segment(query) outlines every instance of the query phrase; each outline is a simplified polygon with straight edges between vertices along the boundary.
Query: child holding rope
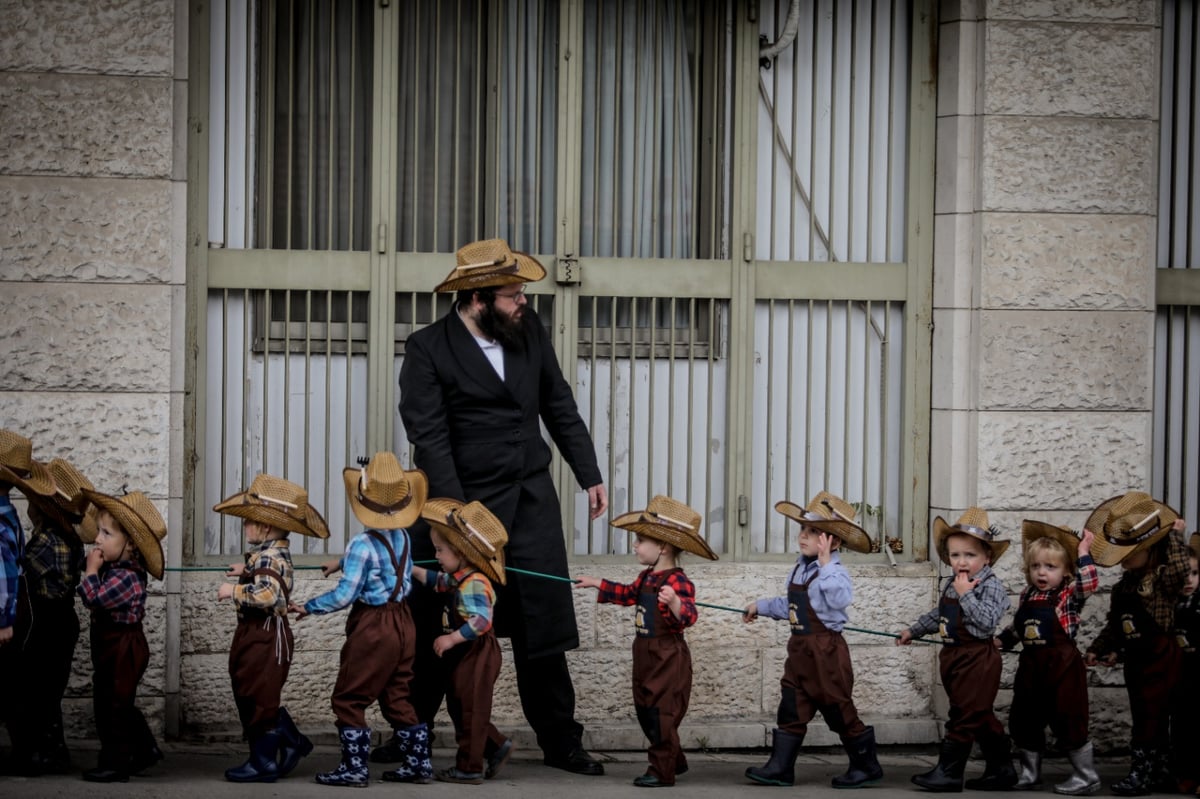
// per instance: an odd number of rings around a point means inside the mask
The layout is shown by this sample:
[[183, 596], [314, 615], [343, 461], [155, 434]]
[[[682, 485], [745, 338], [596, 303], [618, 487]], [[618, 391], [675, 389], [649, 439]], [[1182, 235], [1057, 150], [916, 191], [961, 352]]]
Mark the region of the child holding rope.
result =
[[777, 511], [800, 524], [798, 543], [800, 554], [787, 580], [787, 596], [761, 599], [746, 606], [743, 619], [749, 623], [759, 616], [789, 620], [791, 631], [771, 756], [764, 766], [747, 768], [745, 776], [756, 783], [787, 786], [794, 784], [794, 765], [811, 719], [820, 711], [831, 730], [840, 735], [850, 761], [847, 771], [831, 780], [834, 788], [857, 788], [881, 781], [883, 773], [876, 754], [874, 729], [862, 723], [852, 700], [853, 671], [848, 648], [841, 632], [848, 618], [846, 611], [853, 599], [852, 582], [837, 553], [842, 545], [860, 553], [872, 550], [869, 535], [854, 523], [855, 510], [849, 503], [823, 490], [805, 508], [784, 500], [774, 505]]
[[635, 714], [649, 743], [647, 772], [632, 781], [637, 787], [662, 787], [674, 785], [676, 777], [689, 768], [680, 744], [679, 727], [688, 708], [692, 682], [692, 659], [682, 631], [697, 621], [694, 586], [677, 563], [680, 551], [688, 551], [714, 561], [718, 557], [700, 535], [701, 515], [683, 503], [662, 495], [652, 498], [645, 510], [627, 513], [612, 521], [612, 526], [635, 532], [634, 553], [639, 563], [646, 567], [630, 585], [589, 576], [579, 577], [577, 587], [598, 589], [597, 602], [627, 606], [636, 605], [632, 679]]

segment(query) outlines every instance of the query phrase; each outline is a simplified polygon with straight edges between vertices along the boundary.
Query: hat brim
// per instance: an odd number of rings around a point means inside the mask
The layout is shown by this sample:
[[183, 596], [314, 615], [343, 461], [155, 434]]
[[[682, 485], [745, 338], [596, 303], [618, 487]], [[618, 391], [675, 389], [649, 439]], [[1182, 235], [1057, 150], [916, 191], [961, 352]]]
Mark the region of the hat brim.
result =
[[495, 583], [506, 585], [507, 581], [507, 576], [503, 546], [497, 546], [494, 554], [482, 552], [457, 529], [437, 521], [427, 519], [430, 526], [452, 546], [461, 556]]
[[1159, 512], [1159, 530], [1145, 540], [1127, 546], [1111, 543], [1102, 532], [1111, 515], [1112, 507], [1126, 494], [1122, 494], [1104, 501], [1090, 514], [1085, 527], [1096, 534], [1091, 546], [1091, 555], [1096, 564], [1103, 567], [1116, 566], [1129, 556], [1154, 545], [1169, 533], [1180, 514], [1169, 506], [1156, 500], [1152, 500]]
[[631, 531], [640, 536], [654, 539], [670, 544], [680, 550], [688, 552], [713, 561], [718, 560], [718, 556], [698, 533], [691, 533], [675, 527], [658, 523], [649, 518], [641, 511], [623, 514], [612, 521], [611, 526]]
[[59, 498], [57, 494], [47, 496], [32, 494], [27, 496], [30, 505], [39, 509], [41, 513], [49, 519], [60, 532], [75, 533], [77, 525], [81, 523], [84, 517], [75, 513], [73, 509], [65, 505]]
[[950, 535], [959, 534], [969, 536], [988, 546], [991, 552], [990, 563], [993, 565], [999, 561], [1009, 548], [1011, 541], [1006, 539], [990, 540], [971, 531], [949, 523], [939, 516], [934, 519], [933, 528], [934, 545], [942, 562], [951, 566], [945, 542]]
[[797, 523], [838, 537], [846, 548], [856, 552], [867, 554], [872, 551], [871, 539], [864, 529], [853, 523], [842, 519], [806, 519], [807, 510], [793, 502], [784, 500], [776, 503], [774, 507], [776, 511]]
[[526, 253], [513, 251], [516, 263], [516, 270], [501, 272], [489, 272], [463, 275], [457, 269], [434, 288], [434, 292], [454, 292], [464, 289], [472, 289], [496, 287], [518, 283], [536, 282], [542, 280], [547, 274], [546, 270], [539, 261]]
[[388, 530], [405, 528], [411, 525], [419, 516], [428, 496], [428, 481], [423, 471], [416, 469], [403, 471], [411, 489], [404, 507], [389, 513], [379, 512], [366, 507], [360, 499], [358, 485], [362, 473], [360, 469], [349, 467], [343, 470], [343, 478], [348, 501], [355, 516], [362, 524], [371, 529]]
[[1078, 535], [1071, 529], [1055, 525], [1042, 521], [1025, 519], [1022, 523], [1022, 552], [1026, 551], [1033, 542], [1043, 538], [1049, 538], [1058, 542], [1066, 551], [1070, 560], [1074, 563], [1080, 539]]
[[35, 460], [30, 460], [30, 473], [28, 477], [23, 477], [7, 465], [0, 464], [0, 481], [11, 483], [27, 496], [38, 495], [45, 497], [55, 494], [55, 484], [52, 476], [47, 466]]
[[154, 533], [149, 523], [131, 508], [114, 497], [85, 489], [84, 494], [96, 506], [112, 515], [122, 527], [142, 557], [148, 573], [158, 579], [162, 579], [164, 571], [164, 555], [161, 542]]
[[310, 504], [306, 504], [304, 508], [305, 519], [301, 520], [289, 514], [281, 508], [255, 501], [247, 501], [252, 499], [250, 492], [240, 492], [213, 506], [215, 512], [236, 517], [307, 536], [322, 539], [328, 538], [330, 534], [327, 524], [319, 512]]

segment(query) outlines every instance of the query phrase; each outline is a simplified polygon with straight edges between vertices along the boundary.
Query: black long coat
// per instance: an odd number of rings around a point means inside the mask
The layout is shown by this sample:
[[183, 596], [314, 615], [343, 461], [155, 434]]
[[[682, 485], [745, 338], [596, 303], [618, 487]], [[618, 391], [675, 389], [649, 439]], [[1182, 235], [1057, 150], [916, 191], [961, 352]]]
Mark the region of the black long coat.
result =
[[[550, 341], [536, 313], [527, 306], [523, 314], [527, 343], [525, 352], [504, 351], [505, 377], [502, 381], [455, 310], [409, 337], [400, 376], [400, 413], [409, 441], [415, 446], [415, 463], [430, 479], [430, 495], [482, 501], [504, 524], [510, 535], [505, 558], [509, 566], [567, 577], [568, 567], [559, 503], [549, 470], [552, 453], [540, 433], [539, 417], [583, 488], [602, 483], [591, 437], [556, 360]], [[579, 644], [570, 584], [508, 572], [508, 587], [500, 589], [495, 618], [498, 635], [524, 635], [530, 657], [570, 650]], [[428, 546], [427, 529], [413, 529], [415, 555], [420, 559]]]

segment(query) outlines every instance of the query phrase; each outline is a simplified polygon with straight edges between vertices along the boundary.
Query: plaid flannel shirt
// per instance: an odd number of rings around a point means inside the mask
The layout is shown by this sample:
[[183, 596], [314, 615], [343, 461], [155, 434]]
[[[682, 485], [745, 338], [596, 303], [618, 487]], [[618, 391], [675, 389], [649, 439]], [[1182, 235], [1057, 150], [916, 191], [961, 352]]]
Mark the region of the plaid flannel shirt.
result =
[[48, 600], [60, 600], [73, 599], [75, 591], [80, 582], [84, 566], [84, 554], [82, 544], [74, 531], [63, 532], [51, 524], [44, 522], [33, 528], [26, 546], [24, 563], [31, 597]]
[[7, 494], [0, 495], [0, 630], [15, 625], [19, 579], [22, 572], [23, 546], [23, 533], [19, 517]]
[[143, 568], [133, 561], [118, 561], [111, 563], [104, 563], [95, 575], [84, 575], [77, 590], [85, 606], [91, 610], [93, 622], [106, 617], [110, 622], [121, 624], [133, 624], [141, 622], [144, 616], [146, 593], [146, 574]]
[[442, 572], [426, 570], [426, 585], [439, 593], [455, 592], [455, 610], [466, 622], [457, 630], [468, 642], [485, 633], [493, 627], [493, 610], [496, 597], [494, 588], [487, 576], [471, 567], [460, 569], [452, 575]]
[[[1169, 633], [1173, 630], [1175, 607], [1190, 568], [1190, 551], [1184, 542], [1179, 531], [1172, 530], [1165, 539], [1166, 563], [1157, 566], [1151, 573], [1144, 569], [1126, 570], [1112, 591], [1113, 599], [1120, 593], [1137, 597], [1162, 631]], [[1102, 656], [1122, 650], [1123, 636], [1120, 629], [1121, 620], [1109, 611], [1105, 627], [1086, 651]], [[1148, 591], [1142, 592], [1142, 584], [1148, 579]]]
[[[980, 639], [988, 639], [993, 637], [996, 627], [1011, 605], [1006, 589], [989, 565], [984, 567], [971, 578], [979, 582], [974, 588], [958, 598], [965, 627], [969, 634]], [[938, 631], [940, 626], [940, 608], [936, 608], [923, 615], [909, 629], [914, 638]], [[940, 597], [957, 597], [953, 575], [948, 577]]]
[[[352, 539], [341, 562], [343, 575], [334, 589], [306, 602], [304, 608], [310, 614], [323, 614], [339, 610], [357, 600], [372, 606], [379, 606], [387, 602], [397, 578], [389, 553], [376, 539], [364, 531]], [[397, 558], [402, 559], [401, 589], [395, 600], [402, 601], [411, 591], [412, 556], [407, 533], [404, 529], [380, 531], [392, 546]]]
[[[1081, 613], [1087, 598], [1097, 590], [1099, 584], [1098, 571], [1090, 555], [1085, 555], [1078, 558], [1076, 575], [1074, 580], [1061, 586], [1061, 590], [1040, 591], [1032, 586], [1027, 586], [1022, 592], [1019, 599], [1021, 605], [1028, 601], [1041, 601], [1053, 599], [1057, 591], [1056, 614], [1062, 628], [1073, 641], [1076, 636], [1081, 619]], [[1006, 649], [1014, 647], [1019, 639], [1013, 626], [1009, 625], [999, 635]]]
[[246, 553], [245, 574], [258, 569], [270, 569], [282, 576], [283, 586], [271, 575], [259, 574], [247, 583], [240, 583], [234, 586], [232, 597], [239, 621], [244, 618], [246, 610], [250, 609], [282, 616], [287, 614], [287, 593], [291, 591], [294, 583], [294, 569], [291, 559], [288, 539], [284, 538], [264, 542], [255, 549]]
[[698, 616], [695, 601], [695, 592], [694, 585], [681, 570], [667, 571], [655, 571], [651, 568], [646, 568], [632, 584], [622, 584], [603, 579], [597, 594], [597, 602], [628, 606], [635, 605], [643, 587], [656, 595], [665, 584], [672, 587], [681, 600], [681, 610], [679, 619], [667, 608], [661, 615], [665, 621], [664, 631], [670, 633], [680, 633], [686, 628], [694, 624]]

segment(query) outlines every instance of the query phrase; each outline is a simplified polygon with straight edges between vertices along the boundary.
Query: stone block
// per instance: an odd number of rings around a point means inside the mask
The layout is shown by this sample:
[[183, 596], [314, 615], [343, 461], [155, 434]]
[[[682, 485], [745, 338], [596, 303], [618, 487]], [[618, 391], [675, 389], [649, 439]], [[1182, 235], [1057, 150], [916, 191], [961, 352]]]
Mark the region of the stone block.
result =
[[173, 249], [173, 191], [170, 182], [159, 180], [136, 180], [6, 177], [0, 178], [0, 281], [110, 282], [161, 283], [171, 280]]
[[104, 177], [171, 177], [173, 82], [168, 78], [91, 76], [54, 74], [0, 73], [0, 174]]
[[7, 286], [0, 307], [0, 337], [6, 342], [6, 368], [0, 380], [0, 390], [25, 391], [129, 391], [162, 392], [169, 390], [170, 336], [170, 292], [167, 286], [14, 283]]
[[576, 690], [576, 700], [577, 718], [582, 721], [634, 720], [631, 683], [632, 655], [628, 646], [618, 649], [576, 650], [568, 653], [569, 667]]
[[1010, 115], [1100, 117], [1153, 119], [1158, 111], [1159, 30], [1154, 27], [1118, 25], [1084, 25], [1049, 22], [1003, 22], [992, 20], [985, 26], [986, 54], [983, 107], [986, 114]]
[[[935, 410], [931, 414], [931, 451], [933, 455], [930, 459], [930, 492], [931, 504], [936, 508], [964, 508], [974, 504], [978, 467], [976, 439], [977, 415], [974, 410]], [[969, 376], [960, 374], [952, 379], [965, 380]]]
[[1035, 212], [1154, 214], [1157, 206], [1157, 124], [1148, 120], [1114, 120], [1012, 116], [987, 117], [982, 124], [981, 178], [982, 184], [980, 210]]
[[1095, 504], [1130, 487], [1149, 484], [1148, 442], [1152, 440], [1150, 412], [1118, 412], [1064, 413], [1029, 411], [1025, 412], [980, 412], [979, 417], [979, 472], [977, 504], [990, 510], [1034, 505], [1045, 507], [1071, 507], [1080, 504]]
[[938, 62], [937, 113], [942, 116], [961, 115], [975, 115], [977, 96], [977, 41], [980, 25], [971, 19], [940, 24], [938, 31]]
[[[167, 394], [75, 392], [0, 392], [0, 426], [17, 430], [33, 440], [35, 457], [48, 461], [57, 455], [68, 459], [88, 477], [100, 491], [119, 494], [123, 485], [156, 498], [166, 497], [168, 488], [167, 478], [172, 457], [169, 447], [169, 400]], [[180, 521], [166, 516], [166, 503], [158, 503], [157, 507], [168, 523], [169, 535], [178, 535]]]
[[940, 117], [936, 123], [935, 209], [935, 214], [968, 213], [977, 210], [978, 186], [978, 167], [980, 152], [978, 140], [980, 120], [976, 116], [962, 116]]
[[979, 237], [977, 225], [981, 215], [969, 213], [938, 214], [934, 218], [934, 291], [933, 300], [935, 308], [970, 308], [977, 304], [974, 298], [977, 291]]
[[[753, 680], [744, 679], [744, 675], [758, 673], [761, 669], [762, 659], [758, 651], [734, 646], [693, 646], [693, 686], [689, 715], [693, 722], [703, 719], [745, 719], [754, 717], [760, 710], [762, 703], [759, 684]], [[632, 703], [630, 690], [626, 695]]]
[[137, 75], [171, 75], [175, 32], [175, 3], [171, 0], [140, 0], [117, 3], [77, 3], [70, 0], [48, 0], [41, 2], [26, 0], [1, 0], [0, 17], [5, 18], [5, 35], [0, 38], [0, 69], [24, 72], [68, 72]]
[[1140, 310], [1152, 307], [1154, 300], [1155, 219], [1151, 216], [1126, 216], [1091, 214], [1031, 214], [986, 213], [980, 215], [981, 235], [980, 305], [985, 308], [1041, 308], [1061, 310]]
[[1033, 311], [981, 311], [979, 333], [982, 345], [978, 360], [980, 407], [986, 410], [1070, 410], [1143, 410], [1151, 408], [1154, 341], [1154, 317], [1150, 312], [1098, 311], [1089, 313]]
[[991, 20], [1006, 19], [1072, 21], [1077, 22], [1106, 22], [1139, 25], [1156, 25], [1159, 20], [1159, 4], [1151, 0], [987, 0], [986, 17]]
[[979, 324], [978, 311], [966, 308], [933, 309], [934, 324], [932, 344], [932, 375], [931, 400], [933, 408], [958, 409], [970, 408], [972, 399], [977, 390], [971, 365], [977, 361], [978, 337], [976, 333]]

